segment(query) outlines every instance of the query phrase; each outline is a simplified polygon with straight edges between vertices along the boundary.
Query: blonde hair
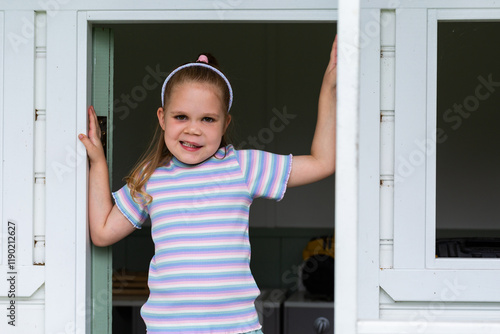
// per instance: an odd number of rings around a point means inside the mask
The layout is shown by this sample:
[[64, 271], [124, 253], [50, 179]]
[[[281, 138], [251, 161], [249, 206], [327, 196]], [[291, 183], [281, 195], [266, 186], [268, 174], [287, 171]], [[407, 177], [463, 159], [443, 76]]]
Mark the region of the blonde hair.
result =
[[[146, 193], [145, 186], [156, 169], [169, 163], [172, 157], [172, 153], [167, 148], [164, 137], [165, 133], [159, 123], [158, 123], [153, 137], [148, 148], [139, 160], [130, 173], [125, 179], [130, 190], [130, 194], [136, 203], [148, 205], [152, 202], [152, 196]], [[183, 83], [190, 82], [198, 82], [211, 84], [217, 88], [223, 105], [223, 110], [227, 111], [229, 107], [230, 95], [228, 87], [224, 79], [214, 71], [204, 67], [198, 66], [193, 66], [181, 69], [168, 81], [163, 98], [165, 102], [163, 106], [164, 113], [168, 104], [174, 87]], [[223, 136], [220, 143], [219, 148], [226, 147], [230, 142], [226, 131]], [[204, 53], [212, 66], [218, 68], [218, 64], [215, 58], [211, 54]], [[228, 113], [224, 112], [224, 118], [226, 119]]]

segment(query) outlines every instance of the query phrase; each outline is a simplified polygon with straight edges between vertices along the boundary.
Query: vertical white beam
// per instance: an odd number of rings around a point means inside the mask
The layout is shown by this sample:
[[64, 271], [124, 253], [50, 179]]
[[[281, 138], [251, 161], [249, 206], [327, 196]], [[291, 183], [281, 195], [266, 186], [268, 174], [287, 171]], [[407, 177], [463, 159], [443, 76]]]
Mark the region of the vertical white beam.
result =
[[[4, 103], [4, 90], [5, 86], [4, 79], [4, 45], [5, 41], [4, 26], [4, 12], [0, 12], [0, 162], [4, 161], [3, 155], [4, 145], [4, 127], [3, 116], [5, 112]], [[0, 221], [0, 264], [3, 264], [6, 259], [3, 252], [5, 244], [7, 240], [7, 234], [4, 233], [4, 221]], [[3, 163], [0, 163], [0, 213], [3, 212]]]
[[428, 9], [420, 9], [398, 8], [396, 12], [396, 50], [395, 81], [397, 85], [395, 100], [395, 108], [397, 116], [395, 120], [395, 155], [394, 178], [395, 185], [394, 192], [394, 221], [398, 223], [394, 224], [394, 268], [425, 268], [425, 233], [426, 178], [426, 155], [425, 148], [428, 138], [426, 138], [427, 76], [427, 37]]
[[380, 269], [379, 264], [379, 216], [380, 168], [379, 164], [380, 110], [380, 32], [381, 28], [380, 9], [376, 8], [362, 8], [360, 14], [360, 44], [361, 52], [360, 57], [359, 112], [359, 187], [358, 250], [358, 315], [358, 319], [379, 319], [379, 298], [380, 292], [378, 286]]
[[34, 185], [34, 251], [33, 258], [34, 264], [40, 265], [45, 263], [45, 205], [46, 161], [45, 157], [46, 137], [46, 36], [46, 12], [38, 12], [35, 16], [35, 142]]
[[359, 65], [360, 45], [359, 41], [360, 31], [360, 0], [339, 0], [338, 43], [338, 85], [337, 94], [338, 98], [337, 133], [336, 200], [336, 243], [335, 247], [336, 259], [335, 297], [336, 301], [335, 314], [335, 333], [352, 334], [356, 333], [357, 313], [357, 290], [358, 274], [357, 270], [358, 236], [358, 201], [359, 153], [358, 149], [359, 143]]
[[428, 10], [427, 35], [428, 48], [427, 53], [427, 104], [426, 127], [427, 139], [425, 144], [426, 150], [426, 228], [426, 240], [425, 244], [426, 252], [426, 267], [434, 266], [436, 259], [436, 197], [436, 178], [437, 156], [437, 144], [443, 139], [447, 138], [441, 133], [442, 129], [438, 129], [437, 122], [437, 67], [438, 57], [437, 53], [438, 47], [438, 23], [436, 10]]
[[51, 82], [47, 88], [46, 155], [46, 185], [47, 203], [46, 220], [51, 223], [46, 225], [46, 300], [45, 333], [84, 333], [78, 325], [78, 318], [86, 315], [86, 303], [77, 297], [85, 292], [85, 286], [77, 285], [86, 279], [85, 275], [78, 271], [80, 264], [78, 260], [78, 239], [83, 237], [77, 227], [79, 220], [77, 206], [81, 198], [77, 191], [87, 193], [76, 185], [78, 166], [86, 166], [86, 154], [78, 149], [76, 110], [77, 102], [77, 87], [79, 80], [86, 80], [79, 77], [76, 70], [78, 53], [77, 44], [77, 11], [72, 11], [47, 12], [47, 82]]
[[[76, 296], [77, 305], [91, 305], [91, 246], [90, 237], [88, 229], [88, 215], [87, 206], [88, 194], [87, 190], [88, 178], [88, 168], [86, 151], [82, 144], [78, 142], [77, 149], [83, 159], [83, 163], [79, 163], [76, 167], [76, 194], [77, 198], [76, 215], [76, 227], [77, 231], [76, 250], [76, 270], [77, 276], [76, 285], [78, 289]], [[92, 64], [92, 29], [91, 24], [87, 21], [88, 13], [84, 11], [79, 11], [77, 19], [77, 74], [76, 119], [77, 133], [86, 133], [87, 129], [87, 108], [91, 102]], [[85, 307], [81, 312], [77, 312], [76, 317], [76, 327], [83, 333], [91, 333], [91, 321], [92, 311], [89, 307]]]
[[[31, 10], [26, 11], [7, 11], [0, 14], [0, 38], [2, 42], [0, 48], [1, 108], [0, 125], [1, 133], [0, 160], [2, 203], [0, 213], [2, 217], [0, 235], [3, 239], [0, 263], [4, 263], [0, 270], [0, 309], [8, 310], [0, 324], [0, 333], [40, 333], [40, 326], [43, 322], [44, 307], [43, 302], [43, 292], [44, 270], [43, 266], [33, 266], [34, 154], [34, 65], [35, 61], [34, 24], [35, 13]], [[15, 238], [15, 249], [9, 247], [9, 253], [15, 256], [7, 261], [7, 236]], [[7, 221], [15, 222], [15, 230], [7, 230]], [[9, 285], [14, 280], [15, 290]], [[13, 239], [8, 239], [11, 247]]]
[[5, 34], [4, 73], [4, 91], [3, 136], [5, 140], [3, 148], [3, 183], [2, 192], [7, 195], [3, 197], [2, 225], [6, 234], [6, 221], [13, 220], [16, 224], [16, 266], [33, 266], [33, 194], [34, 182], [33, 177], [34, 161], [33, 156], [34, 140], [33, 136], [34, 126], [34, 11], [5, 11]]
[[394, 129], [395, 107], [395, 56], [396, 16], [394, 10], [382, 10], [381, 13], [381, 50], [380, 59], [381, 63], [380, 68], [380, 92], [381, 96], [380, 101], [380, 206], [380, 268], [393, 268], [394, 222]]

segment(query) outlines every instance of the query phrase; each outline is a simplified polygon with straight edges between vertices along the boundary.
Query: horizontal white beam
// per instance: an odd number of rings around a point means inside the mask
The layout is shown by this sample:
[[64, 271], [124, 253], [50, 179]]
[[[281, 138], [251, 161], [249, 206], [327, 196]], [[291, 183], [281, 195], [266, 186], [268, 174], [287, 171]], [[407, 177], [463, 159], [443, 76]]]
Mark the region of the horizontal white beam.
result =
[[385, 269], [380, 271], [380, 286], [396, 301], [414, 301], [437, 302], [500, 302], [500, 285], [497, 280], [500, 276], [500, 270], [434, 270], [428, 269], [410, 270]]
[[213, 22], [228, 21], [263, 22], [288, 22], [292, 21], [309, 22], [331, 22], [337, 20], [337, 11], [333, 9], [281, 9], [253, 10], [249, 9], [239, 10], [235, 10], [220, 8], [214, 8], [207, 10], [158, 10], [154, 11], [141, 9], [134, 11], [87, 11], [87, 20], [98, 23], [101, 22], [124, 23], [153, 23], [203, 21]]
[[30, 9], [50, 11], [65, 10], [155, 10], [169, 9], [178, 10], [200, 9], [215, 10], [219, 8], [226, 10], [259, 9], [301, 9], [305, 8], [328, 9], [337, 8], [337, 0], [311, 0], [307, 1], [299, 0], [255, 0], [251, 1], [237, 0], [215, 0], [211, 1], [201, 0], [178, 1], [174, 0], [166, 1], [155, 1], [149, 0], [143, 1], [129, 0], [113, 1], [91, 0], [24, 0], [22, 1], [2, 1], [0, 4], [0, 10], [5, 9], [9, 10], [22, 9], [26, 10]]
[[[452, 9], [440, 10], [436, 11], [438, 21], [439, 20], [466, 21], [481, 20], [481, 21], [488, 20], [492, 20], [496, 21], [500, 20], [500, 9], [493, 9], [485, 10], [477, 5], [476, 7], [474, 7], [478, 10], [470, 9]], [[495, 7], [498, 8], [498, 6]]]
[[4, 266], [0, 266], [0, 273], [2, 273], [2, 279], [0, 279], [0, 297], [8, 297], [12, 290], [11, 285], [16, 285], [12, 292], [16, 297], [29, 297], [44, 284], [45, 276], [45, 266], [35, 266], [31, 265], [25, 266], [16, 266], [14, 272], [6, 265]]
[[[337, 8], [338, 0], [312, 0], [308, 1], [298, 0], [255, 0], [251, 1], [237, 0], [215, 0], [211, 1], [201, 0], [175, 1], [177, 0], [161, 1], [147, 0], [143, 1], [129, 0], [113, 1], [91, 0], [24, 0], [22, 1], [4, 1], [0, 2], [0, 10], [32, 10], [54, 12], [54, 11], [77, 10], [159, 10], [167, 9], [178, 10], [200, 9], [215, 10], [219, 8], [226, 10], [266, 9], [303, 9], [307, 8], [324, 9], [330, 9]], [[475, 8], [500, 8], [500, 3], [495, 0], [480, 0], [470, 1], [442, 0], [438, 1], [432, 0], [372, 0], [370, 1], [363, 1], [362, 8], [382, 8], [389, 9], [404, 8], [408, 9], [423, 8], [462, 8], [466, 9]]]
[[358, 334], [399, 334], [403, 333], [408, 334], [469, 334], [473, 333], [490, 334], [496, 334], [500, 333], [500, 322], [450, 322], [408, 321], [360, 321], [358, 324]]
[[432, 0], [421, 0], [417, 1], [413, 0], [371, 0], [363, 2], [363, 8], [371, 8], [394, 9], [402, 8], [409, 9], [417, 9], [430, 8], [434, 9], [445, 8], [500, 8], [500, 4], [494, 0], [459, 1], [453, 0], [442, 0], [438, 1]]

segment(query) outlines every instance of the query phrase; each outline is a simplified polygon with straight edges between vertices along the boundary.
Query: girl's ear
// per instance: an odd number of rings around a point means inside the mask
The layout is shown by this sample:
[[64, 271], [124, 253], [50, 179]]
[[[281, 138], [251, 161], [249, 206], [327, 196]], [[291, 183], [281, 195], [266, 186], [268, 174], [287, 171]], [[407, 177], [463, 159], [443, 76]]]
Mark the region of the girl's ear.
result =
[[228, 114], [227, 116], [226, 114], [224, 129], [223, 133], [225, 133], [231, 121], [231, 115]]
[[162, 129], [165, 131], [165, 123], [164, 125], [165, 117], [165, 112], [163, 108], [161, 107], [159, 107], [157, 111], [157, 115], [159, 123]]

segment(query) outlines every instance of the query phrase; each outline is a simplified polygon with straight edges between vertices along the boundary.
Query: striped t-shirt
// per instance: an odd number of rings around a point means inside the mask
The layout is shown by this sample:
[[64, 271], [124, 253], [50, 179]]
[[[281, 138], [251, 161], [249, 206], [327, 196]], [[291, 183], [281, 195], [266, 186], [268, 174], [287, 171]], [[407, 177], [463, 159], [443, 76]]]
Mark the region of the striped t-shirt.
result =
[[264, 197], [279, 200], [283, 197], [291, 168], [291, 156], [278, 155], [256, 150], [235, 150], [231, 145], [219, 150], [215, 156], [197, 165], [187, 165], [174, 158], [165, 166], [157, 168], [146, 185], [145, 190], [154, 200], [147, 206], [140, 205], [133, 201], [127, 186], [114, 193], [116, 204], [122, 213], [139, 229], [149, 214], [152, 221], [152, 236], [155, 246], [155, 254], [150, 263], [148, 284], [150, 289], [150, 297], [140, 311], [150, 333], [243, 333], [260, 328], [254, 302], [259, 292], [250, 270], [250, 247], [248, 233], [249, 208], [253, 198]]

